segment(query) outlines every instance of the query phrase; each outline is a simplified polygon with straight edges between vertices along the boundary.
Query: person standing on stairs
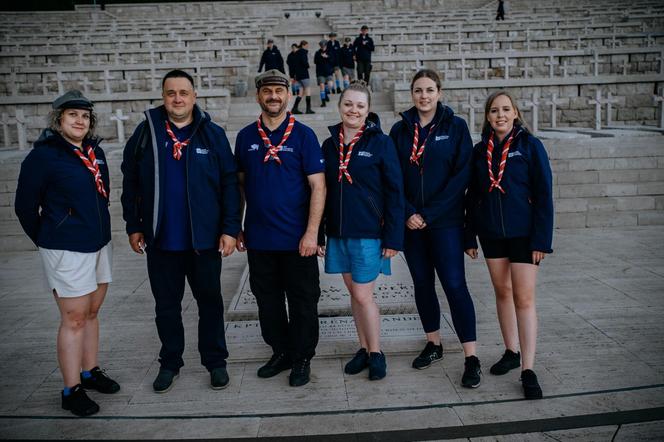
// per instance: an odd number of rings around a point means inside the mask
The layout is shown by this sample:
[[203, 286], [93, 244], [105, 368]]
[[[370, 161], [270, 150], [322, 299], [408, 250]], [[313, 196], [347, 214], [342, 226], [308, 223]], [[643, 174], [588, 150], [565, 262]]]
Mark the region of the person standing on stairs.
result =
[[282, 56], [279, 50], [275, 44], [273, 39], [268, 39], [266, 48], [262, 54], [258, 70], [259, 74], [264, 67], [266, 71], [273, 69], [276, 69], [280, 71], [285, 73], [284, 66], [284, 61]]
[[333, 89], [333, 61], [330, 55], [327, 51], [327, 45], [325, 40], [321, 40], [319, 43], [320, 49], [314, 54], [314, 63], [316, 67], [316, 74], [317, 80], [320, 90], [321, 107], [326, 107], [326, 102], [330, 102], [329, 95]]
[[291, 84], [291, 91], [294, 96], [298, 96], [299, 88], [297, 81], [295, 79], [295, 59], [297, 51], [299, 48], [297, 44], [293, 43], [291, 46], [291, 51], [288, 55], [286, 61], [288, 68], [288, 74], [290, 78]]
[[315, 113], [311, 108], [310, 85], [308, 50], [308, 41], [302, 40], [294, 57], [294, 77], [299, 89], [298, 93], [291, 111], [294, 114], [302, 114], [298, 107], [304, 95], [306, 102], [305, 114], [311, 114]]
[[355, 59], [357, 63], [357, 76], [358, 80], [363, 80], [369, 87], [370, 83], [370, 75], [372, 68], [371, 61], [372, 53], [375, 48], [373, 39], [368, 34], [369, 28], [366, 24], [361, 27], [361, 34], [353, 41], [353, 46], [355, 53]]
[[336, 88], [331, 93], [341, 93], [341, 83], [340, 78], [342, 78], [340, 56], [341, 47], [340, 42], [336, 40], [337, 35], [334, 31], [328, 34], [328, 40], [326, 44], [327, 49], [327, 53], [329, 54], [333, 71], [333, 77], [335, 84]]

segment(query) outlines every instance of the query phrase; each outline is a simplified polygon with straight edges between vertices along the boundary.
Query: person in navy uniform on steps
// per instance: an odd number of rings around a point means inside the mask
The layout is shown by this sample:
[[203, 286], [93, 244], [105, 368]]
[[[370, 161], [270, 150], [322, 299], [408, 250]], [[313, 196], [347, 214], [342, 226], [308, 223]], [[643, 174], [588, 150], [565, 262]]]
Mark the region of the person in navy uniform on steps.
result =
[[454, 328], [463, 347], [465, 358], [464, 370], [461, 381], [462, 387], [477, 388], [481, 381], [480, 362], [476, 355], [476, 321], [474, 305], [466, 283], [464, 265], [463, 231], [464, 219], [464, 197], [469, 181], [472, 141], [465, 121], [454, 114], [450, 108], [440, 103], [442, 94], [440, 78], [435, 71], [424, 69], [416, 73], [411, 83], [411, 95], [414, 106], [401, 114], [402, 120], [395, 123], [390, 134], [396, 145], [403, 173], [406, 199], [405, 224], [405, 256], [414, 284], [415, 300], [427, 341], [426, 346], [412, 364], [413, 368], [424, 369], [443, 358], [443, 349], [440, 332], [440, 307], [435, 288], [435, 277], [437, 273], [449, 304]]
[[96, 118], [93, 112], [93, 103], [79, 91], [72, 90], [57, 98], [53, 103], [48, 128], [44, 130], [21, 165], [15, 201], [15, 212], [25, 232], [38, 247], [45, 272], [47, 288], [53, 295], [60, 311], [60, 324], [57, 337], [57, 356], [65, 387], [61, 395], [62, 408], [80, 416], [88, 416], [100, 410], [98, 404], [88, 397], [85, 390], [95, 390], [102, 393], [115, 393], [121, 389], [118, 383], [109, 378], [98, 366], [99, 326], [98, 314], [112, 278], [112, 251], [109, 206], [109, 172], [104, 153], [99, 145], [100, 139], [94, 136]]
[[371, 60], [372, 53], [375, 48], [373, 40], [368, 34], [369, 27], [364, 24], [361, 28], [361, 32], [359, 36], [354, 39], [353, 46], [355, 53], [355, 60], [357, 63], [357, 79], [364, 81], [368, 86], [370, 83], [370, 74], [372, 69]]
[[380, 318], [379, 309], [374, 299], [374, 286], [379, 273], [390, 275], [390, 259], [403, 249], [404, 198], [401, 171], [392, 140], [382, 132], [377, 114], [370, 113], [370, 93], [363, 81], [352, 84], [341, 93], [338, 107], [342, 122], [329, 128], [331, 136], [324, 141], [323, 146], [326, 168], [326, 180], [328, 189], [325, 214], [325, 231], [328, 239], [325, 252], [325, 273], [341, 273], [351, 297], [351, 308], [361, 348], [343, 370], [348, 374], [356, 374], [369, 367], [369, 380], [378, 380], [386, 377], [387, 364], [380, 346]]
[[240, 230], [240, 201], [235, 162], [224, 130], [196, 105], [196, 93], [191, 76], [180, 69], [167, 72], [162, 81], [163, 105], [145, 112], [146, 118], [137, 128], [125, 146], [121, 168], [123, 173], [123, 192], [121, 198], [126, 229], [132, 251], [141, 254], [147, 251], [147, 270], [155, 302], [156, 326], [162, 346], [159, 354], [160, 370], [152, 385], [155, 392], [164, 393], [170, 390], [183, 365], [184, 333], [181, 311], [186, 278], [198, 307], [198, 347], [201, 362], [210, 373], [211, 389], [223, 389], [230, 383], [225, 363], [229, 353], [226, 346], [220, 278], [222, 258], [234, 252], [236, 235]]
[[275, 44], [273, 39], [268, 39], [266, 48], [262, 54], [258, 70], [259, 74], [265, 67], [265, 71], [276, 69], [280, 71], [285, 73], [284, 66], [284, 61], [282, 56], [279, 50]]
[[471, 183], [467, 194], [466, 211], [466, 253], [474, 259], [478, 256], [476, 236], [479, 240], [488, 267], [495, 293], [498, 318], [506, 349], [501, 359], [489, 370], [493, 375], [502, 375], [515, 368], [522, 366], [521, 379], [524, 395], [528, 399], [542, 398], [542, 391], [533, 369], [537, 334], [537, 318], [535, 302], [535, 289], [538, 266], [547, 253], [552, 253], [553, 217], [552, 174], [546, 150], [540, 140], [527, 130], [515, 101], [507, 92], [501, 90], [490, 95], [486, 101], [482, 140], [474, 146], [471, 168]]
[[321, 107], [326, 107], [326, 102], [330, 101], [329, 95], [333, 90], [333, 76], [334, 70], [332, 57], [327, 51], [326, 41], [322, 39], [319, 43], [320, 49], [314, 54], [314, 63], [316, 67], [316, 76], [320, 91]]
[[270, 378], [290, 368], [289, 384], [295, 387], [307, 384], [310, 379], [310, 365], [318, 342], [319, 330], [317, 306], [320, 295], [318, 260], [318, 234], [325, 201], [324, 166], [320, 146], [313, 130], [298, 121], [287, 111], [290, 94], [288, 77], [274, 69], [256, 77], [256, 99], [262, 110], [258, 119], [238, 132], [235, 146], [238, 174], [246, 205], [244, 229], [238, 237], [237, 247], [239, 251], [247, 251], [248, 257], [250, 288], [256, 299], [262, 336], [274, 353], [269, 361], [258, 369], [257, 375], [262, 378]]
[[294, 56], [293, 70], [294, 78], [297, 84], [298, 94], [293, 105], [291, 112], [294, 114], [299, 114], [303, 113], [299, 109], [299, 105], [304, 95], [306, 103], [305, 114], [311, 114], [315, 113], [311, 108], [310, 85], [308, 50], [308, 41], [302, 40]]
[[327, 53], [329, 54], [333, 70], [333, 74], [336, 89], [332, 89], [331, 93], [341, 93], [341, 83], [338, 77], [342, 76], [341, 70], [340, 55], [341, 47], [340, 42], [336, 40], [337, 35], [334, 31], [328, 34], [328, 38], [326, 45]]
[[291, 84], [291, 90], [293, 95], [298, 95], [299, 89], [298, 83], [295, 79], [296, 62], [295, 60], [296, 54], [299, 48], [297, 44], [293, 43], [291, 46], [291, 51], [288, 55], [286, 61], [288, 68], [288, 74], [290, 78]]
[[341, 48], [339, 53], [340, 63], [341, 68], [343, 76], [343, 83], [344, 89], [348, 87], [351, 81], [354, 77], [355, 63], [355, 52], [353, 47], [351, 37], [344, 37], [344, 44]]

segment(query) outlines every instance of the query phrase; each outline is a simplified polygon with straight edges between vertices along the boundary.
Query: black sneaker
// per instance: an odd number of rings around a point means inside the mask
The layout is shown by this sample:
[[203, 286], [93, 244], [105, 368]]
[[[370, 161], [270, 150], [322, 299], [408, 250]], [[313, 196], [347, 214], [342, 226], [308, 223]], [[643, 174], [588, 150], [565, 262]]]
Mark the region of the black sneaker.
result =
[[295, 108], [294, 107], [291, 111], [292, 114], [302, 114], [302, 113], [299, 109]]
[[89, 416], [98, 412], [99, 408], [98, 404], [88, 397], [83, 387], [78, 383], [71, 391], [69, 395], [64, 396], [64, 392], [61, 393], [62, 403], [62, 408], [69, 411], [77, 416]]
[[369, 355], [369, 380], [378, 380], [383, 379], [386, 375], [386, 360], [385, 356], [383, 352], [371, 352]]
[[290, 386], [296, 387], [306, 385], [310, 380], [310, 360], [306, 359], [301, 359], [295, 361], [292, 365], [292, 369], [289, 378], [289, 382]]
[[514, 352], [508, 349], [507, 349], [501, 358], [498, 362], [491, 366], [490, 373], [494, 375], [503, 375], [507, 373], [511, 370], [520, 366], [520, 352]]
[[315, 113], [311, 108], [307, 108], [309, 109], [306, 109], [305, 113], [308, 114], [315, 114]]
[[169, 391], [172, 387], [175, 380], [179, 377], [179, 373], [165, 368], [160, 368], [158, 374], [153, 383], [153, 388], [156, 393], [165, 393]]
[[531, 369], [526, 369], [521, 372], [521, 380], [525, 399], [541, 399], [543, 395], [536, 375]]
[[474, 355], [465, 358], [464, 371], [461, 383], [463, 387], [470, 388], [475, 388], [479, 386], [481, 382], [481, 367], [479, 359]]
[[105, 371], [100, 369], [98, 366], [90, 370], [92, 376], [84, 379], [81, 373], [81, 384], [84, 389], [91, 390], [95, 390], [101, 393], [108, 394], [112, 394], [118, 392], [120, 389], [120, 385], [105, 374]]
[[321, 107], [326, 107], [326, 101], [324, 101], [326, 100], [322, 101]]
[[270, 378], [280, 373], [281, 372], [292, 368], [292, 360], [283, 353], [279, 354], [274, 354], [268, 362], [264, 365], [258, 369], [257, 373], [258, 377], [263, 378]]
[[369, 354], [365, 348], [361, 348], [361, 349], [357, 351], [354, 357], [346, 364], [344, 368], [344, 372], [351, 375], [357, 374], [359, 373], [369, 366]]
[[211, 388], [215, 390], [220, 390], [226, 388], [229, 384], [229, 376], [225, 367], [219, 367], [211, 370], [210, 374], [211, 382]]
[[339, 94], [342, 92], [342, 91], [340, 87], [337, 87], [336, 89], [336, 93]]
[[412, 363], [412, 367], [416, 369], [423, 369], [428, 368], [432, 364], [439, 361], [443, 359], [443, 348], [442, 343], [436, 346], [433, 342], [429, 341], [418, 357], [415, 358]]

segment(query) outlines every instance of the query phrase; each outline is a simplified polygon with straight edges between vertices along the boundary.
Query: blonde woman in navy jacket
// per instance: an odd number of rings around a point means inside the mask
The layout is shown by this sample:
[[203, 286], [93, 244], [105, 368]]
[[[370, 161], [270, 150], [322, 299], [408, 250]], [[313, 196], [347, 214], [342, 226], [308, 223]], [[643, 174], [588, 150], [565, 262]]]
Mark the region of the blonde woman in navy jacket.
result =
[[542, 392], [533, 369], [537, 332], [537, 320], [535, 304], [535, 289], [538, 266], [547, 253], [551, 253], [553, 224], [552, 175], [547, 153], [541, 141], [528, 132], [520, 117], [519, 109], [510, 95], [504, 91], [497, 91], [489, 96], [486, 103], [482, 139], [474, 148], [472, 162], [472, 178], [467, 197], [467, 232], [466, 253], [474, 259], [478, 256], [475, 237], [478, 236], [490, 274], [496, 296], [497, 313], [506, 349], [501, 359], [489, 371], [495, 375], [502, 375], [515, 368], [522, 366], [521, 379], [524, 395], [528, 399], [542, 398]]
[[403, 120], [396, 123], [389, 134], [396, 144], [403, 173], [406, 198], [405, 229], [405, 257], [413, 280], [416, 303], [427, 341], [426, 346], [412, 364], [413, 368], [424, 369], [444, 358], [440, 332], [440, 307], [435, 288], [435, 274], [437, 273], [449, 304], [454, 327], [464, 350], [465, 361], [461, 384], [468, 388], [478, 387], [481, 381], [480, 362], [476, 355], [476, 322], [474, 305], [465, 280], [463, 237], [464, 211], [464, 196], [469, 180], [472, 141], [465, 121], [455, 115], [450, 108], [439, 103], [442, 95], [440, 78], [435, 71], [424, 69], [417, 72], [411, 83], [411, 93], [414, 106], [401, 114]]
[[403, 197], [403, 184], [399, 164], [393, 142], [380, 128], [378, 117], [370, 112], [370, 94], [364, 82], [353, 83], [341, 93], [338, 109], [343, 122], [329, 128], [332, 136], [324, 141], [322, 148], [325, 162], [327, 191], [325, 215], [325, 230], [328, 238], [325, 256], [325, 273], [341, 273], [351, 296], [351, 307], [361, 347], [352, 360], [345, 365], [344, 371], [348, 374], [356, 374], [369, 367], [369, 380], [379, 380], [386, 376], [386, 363], [384, 355], [380, 348], [380, 321], [379, 310], [374, 299], [375, 281], [379, 273], [390, 274], [389, 259], [395, 256], [403, 247], [404, 202]]

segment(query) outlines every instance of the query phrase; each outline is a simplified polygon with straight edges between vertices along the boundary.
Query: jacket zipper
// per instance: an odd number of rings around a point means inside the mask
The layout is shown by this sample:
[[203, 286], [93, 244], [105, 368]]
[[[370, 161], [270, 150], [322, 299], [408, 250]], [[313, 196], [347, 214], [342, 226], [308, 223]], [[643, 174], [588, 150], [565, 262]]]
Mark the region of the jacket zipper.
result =
[[[191, 207], [190, 197], [189, 180], [189, 165], [191, 154], [191, 147], [189, 153], [188, 151], [186, 157], [185, 172], [185, 176], [187, 196], [188, 209], [190, 221], [190, 227], [191, 233], [192, 245], [197, 255], [198, 253], [195, 246], [196, 243], [195, 240], [193, 217]], [[203, 120], [204, 116], [201, 116], [201, 118], [192, 132], [191, 139], [193, 140], [194, 137]]]
[[505, 238], [506, 236], [502, 207], [502, 199], [500, 194], [497, 195], [499, 204], [499, 209], [501, 224], [503, 235]]
[[378, 217], [380, 222], [381, 218], [382, 220], [382, 215], [380, 211], [381, 210], [378, 210], [377, 206], [374, 201], [370, 194], [367, 191], [367, 197], [371, 206]]
[[341, 180], [339, 188], [340, 192], [340, 206], [339, 213], [340, 211], [339, 228], [339, 236], [342, 237], [343, 213], [343, 181], [344, 177], [342, 175], [342, 180]]
[[57, 229], [68, 219], [71, 214], [71, 208], [69, 208], [67, 213], [63, 219], [56, 225], [55, 229]]

